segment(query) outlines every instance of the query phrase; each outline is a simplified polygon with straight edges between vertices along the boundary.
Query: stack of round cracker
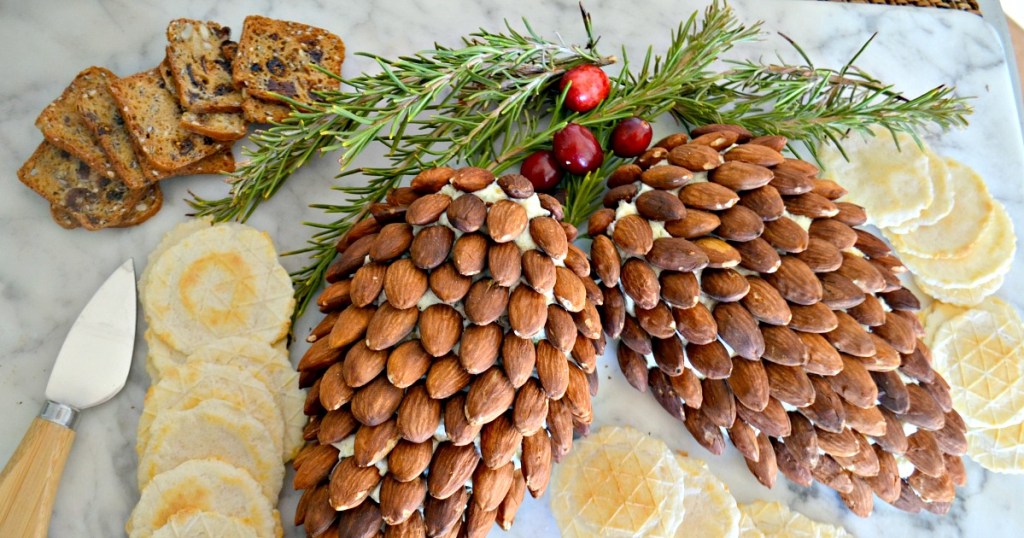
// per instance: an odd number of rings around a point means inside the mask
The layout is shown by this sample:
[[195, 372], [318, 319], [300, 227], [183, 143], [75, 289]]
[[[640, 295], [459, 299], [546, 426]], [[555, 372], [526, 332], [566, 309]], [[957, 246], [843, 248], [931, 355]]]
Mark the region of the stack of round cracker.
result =
[[587, 536], [661, 537], [712, 536], [727, 538], [773, 536], [850, 536], [844, 529], [815, 522], [776, 503], [757, 502], [739, 507], [726, 485], [711, 472], [703, 461], [673, 453], [665, 443], [631, 428], [606, 427], [576, 444], [578, 448], [566, 457], [553, 474], [551, 508], [564, 537]]
[[940, 157], [908, 135], [894, 137], [879, 131], [872, 138], [852, 137], [843, 144], [849, 161], [835, 148], [822, 148], [820, 156], [833, 178], [849, 190], [848, 198], [866, 208], [871, 222], [881, 228], [914, 276], [922, 291], [943, 302], [965, 306], [977, 305], [1000, 288], [1015, 253], [1016, 237], [1011, 220], [1004, 206], [990, 195], [983, 179], [971, 168], [954, 160]]
[[997, 472], [1024, 473], [1024, 327], [1016, 309], [993, 296], [972, 309], [935, 302], [923, 315], [924, 324], [932, 339], [934, 367], [950, 382], [952, 403], [960, 412], [967, 427], [967, 454], [984, 467]]
[[302, 442], [304, 396], [284, 344], [294, 304], [290, 282], [268, 235], [241, 224], [210, 225], [209, 221], [193, 220], [171, 229], [151, 255], [138, 287], [149, 329], [144, 333], [148, 345], [147, 368], [154, 381], [147, 394], [137, 430], [138, 482], [142, 495], [126, 527], [130, 536], [280, 536], [282, 531], [276, 506], [284, 475], [284, 463], [292, 459]]

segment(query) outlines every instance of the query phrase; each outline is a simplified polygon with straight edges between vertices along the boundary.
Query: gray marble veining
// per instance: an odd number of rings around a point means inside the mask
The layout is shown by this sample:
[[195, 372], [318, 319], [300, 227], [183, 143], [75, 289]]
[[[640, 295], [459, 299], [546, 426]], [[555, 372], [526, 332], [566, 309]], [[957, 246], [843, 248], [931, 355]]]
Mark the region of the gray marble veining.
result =
[[[104, 277], [125, 258], [133, 255], [140, 265], [164, 232], [185, 217], [187, 191], [222, 196], [227, 188], [213, 176], [178, 179], [165, 183], [165, 208], [142, 227], [93, 233], [60, 230], [51, 222], [45, 203], [15, 180], [15, 171], [41, 139], [32, 122], [44, 105], [56, 97], [75, 73], [91, 65], [104, 65], [122, 76], [149, 68], [162, 60], [166, 22], [175, 17], [210, 18], [239, 30], [245, 14], [254, 13], [318, 24], [343, 36], [350, 52], [343, 71], [349, 77], [374, 66], [351, 52], [370, 51], [388, 56], [411, 53], [437, 42], [455, 46], [458, 37], [481, 27], [497, 29], [505, 18], [516, 24], [525, 14], [539, 33], [578, 42], [584, 38], [575, 1], [491, 3], [464, 0], [369, 2], [340, 1], [248, 2], [130, 2], [123, 0], [80, 2], [0, 0], [0, 160], [4, 179], [0, 184], [0, 445], [0, 460], [5, 461], [40, 406], [49, 368], [72, 321]], [[958, 12], [811, 2], [739, 0], [732, 2], [743, 21], [764, 20], [769, 39], [733, 50], [731, 58], [797, 58], [775, 31], [795, 38], [821, 65], [839, 65], [875, 31], [879, 36], [858, 64], [911, 94], [941, 84], [956, 84], [960, 95], [975, 97], [972, 124], [965, 130], [926, 136], [935, 149], [970, 164], [983, 174], [994, 194], [1008, 205], [1018, 230], [1024, 230], [1024, 194], [1021, 190], [1024, 157], [1008, 73], [999, 39], [980, 18]], [[1024, 529], [1024, 478], [988, 473], [969, 461], [969, 482], [948, 517], [903, 514], [878, 501], [871, 519], [859, 519], [848, 512], [832, 491], [820, 486], [804, 490], [781, 480], [772, 492], [755, 483], [734, 448], [719, 457], [709, 455], [649, 397], [636, 394], [622, 379], [613, 360], [600, 361], [601, 391], [595, 407], [596, 424], [628, 424], [661, 437], [673, 447], [706, 459], [741, 501], [777, 498], [813, 518], [841, 524], [859, 536], [1016, 536]], [[135, 429], [148, 380], [141, 365], [145, 347], [140, 338], [129, 385], [113, 401], [84, 413], [58, 498], [51, 533], [53, 537], [118, 536], [138, 494], [135, 484]], [[707, 2], [691, 0], [658, 0], [630, 6], [610, 0], [587, 1], [606, 52], [624, 44], [631, 58], [639, 58], [648, 44], [662, 51], [677, 23]], [[301, 247], [309, 231], [297, 223], [323, 217], [306, 205], [321, 198], [336, 170], [335, 160], [328, 156], [304, 168], [250, 223], [271, 233], [280, 251]], [[544, 499], [526, 501], [510, 537], [557, 536], [555, 525]], [[1019, 306], [1024, 305], [1024, 262], [1017, 260], [1000, 295]], [[280, 504], [288, 537], [302, 534], [288, 523], [298, 496], [286, 491]], [[303, 336], [316, 320], [315, 312], [302, 319], [295, 332]], [[296, 361], [305, 347], [300, 342], [292, 352]], [[294, 270], [302, 261], [289, 258], [284, 263]], [[657, 126], [660, 133], [672, 128], [667, 121]], [[357, 164], [372, 163], [373, 155], [366, 155]]]

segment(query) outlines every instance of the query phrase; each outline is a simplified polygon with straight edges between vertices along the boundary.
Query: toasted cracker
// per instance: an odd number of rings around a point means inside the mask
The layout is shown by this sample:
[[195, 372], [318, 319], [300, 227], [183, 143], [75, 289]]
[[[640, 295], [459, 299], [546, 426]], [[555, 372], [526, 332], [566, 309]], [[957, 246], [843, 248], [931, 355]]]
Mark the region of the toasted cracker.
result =
[[143, 410], [138, 423], [136, 448], [139, 453], [143, 452], [150, 438], [150, 428], [156, 418], [167, 410], [189, 410], [207, 400], [222, 401], [253, 417], [266, 428], [278, 453], [283, 454], [284, 422], [273, 396], [267, 387], [248, 372], [236, 366], [201, 362], [194, 362], [167, 370], [158, 383], [152, 385], [146, 395]]
[[287, 334], [294, 305], [290, 278], [279, 262], [269, 235], [244, 225], [228, 223], [217, 225], [195, 232], [168, 249], [154, 264], [146, 289], [144, 306], [153, 331], [168, 344], [186, 354], [205, 344], [228, 337], [241, 336], [269, 343], [278, 341]]
[[148, 443], [139, 455], [138, 482], [140, 491], [157, 475], [190, 460], [211, 458], [223, 461], [246, 471], [258, 482], [264, 495], [272, 501], [277, 500], [283, 481], [285, 467], [281, 464], [280, 453], [266, 427], [256, 419], [226, 402], [217, 400], [206, 400], [189, 409], [180, 410], [174, 409], [162, 410], [152, 423]]
[[950, 159], [947, 165], [952, 176], [953, 186], [953, 210], [933, 224], [920, 226], [906, 233], [897, 233], [887, 230], [886, 235], [898, 252], [925, 258], [958, 258], [966, 254], [974, 243], [991, 230], [996, 204], [989, 193], [983, 179], [970, 168]]
[[673, 536], [684, 517], [685, 476], [675, 457], [663, 442], [630, 428], [608, 427], [577, 443], [572, 451], [554, 471], [551, 499], [551, 508], [564, 536]]
[[882, 228], [900, 225], [920, 216], [926, 207], [931, 206], [934, 196], [934, 190], [929, 174], [929, 163], [927, 153], [907, 134], [898, 134], [895, 140], [887, 131], [875, 130], [873, 136], [852, 135], [843, 142], [849, 161], [834, 146], [825, 146], [819, 149], [819, 159], [824, 166], [826, 178], [833, 179], [849, 191], [843, 200], [861, 205], [866, 209], [869, 222]]
[[162, 527], [152, 534], [152, 538], [258, 538], [255, 529], [241, 522], [238, 518], [227, 516], [213, 512], [200, 511], [191, 513], [180, 513], [174, 516]]
[[263, 494], [259, 485], [246, 471], [218, 460], [208, 459], [204, 460], [191, 460], [153, 478], [143, 490], [139, 501], [133, 510], [126, 525], [126, 530], [130, 538], [141, 538], [148, 537], [169, 522], [175, 515], [206, 511], [236, 518], [242, 523], [253, 528], [260, 537], [281, 537], [283, 533], [278, 512]]

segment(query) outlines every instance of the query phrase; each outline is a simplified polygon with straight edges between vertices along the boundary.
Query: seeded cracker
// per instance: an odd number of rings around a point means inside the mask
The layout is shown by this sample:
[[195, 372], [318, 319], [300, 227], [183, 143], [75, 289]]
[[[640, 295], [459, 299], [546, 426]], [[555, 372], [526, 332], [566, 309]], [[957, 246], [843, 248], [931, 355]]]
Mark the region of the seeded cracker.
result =
[[[218, 141], [230, 142], [243, 138], [247, 132], [247, 125], [242, 115], [236, 110], [225, 112], [197, 112], [189, 110], [183, 110], [180, 125], [184, 128], [195, 133], [210, 137]], [[169, 59], [165, 58], [159, 67], [164, 83], [173, 95], [178, 93], [178, 87], [171, 68]]]
[[206, 22], [186, 19], [177, 19], [170, 22], [167, 29], [167, 61], [175, 79], [176, 91], [179, 101], [186, 110], [194, 113], [233, 112], [240, 110], [242, 97], [232, 81], [230, 60], [224, 56], [223, 45], [230, 42], [230, 29], [211, 21]]
[[109, 178], [115, 178], [115, 171], [106, 155], [82, 119], [78, 111], [78, 104], [86, 93], [104, 85], [109, 78], [117, 78], [109, 71], [100, 67], [91, 67], [79, 73], [58, 99], [46, 107], [38, 117], [35, 123], [47, 140], [54, 145], [82, 160], [92, 169]]
[[263, 494], [257, 482], [243, 470], [218, 460], [193, 460], [185, 463], [169, 471], [156, 476], [142, 491], [141, 497], [125, 527], [129, 538], [142, 538], [151, 536], [155, 530], [165, 525], [173, 516], [203, 511], [212, 512], [235, 518], [254, 529], [260, 537], [281, 537], [283, 533], [278, 512]]
[[190, 409], [182, 410], [163, 410], [151, 424], [149, 441], [139, 457], [138, 484], [141, 491], [156, 476], [189, 460], [211, 458], [226, 462], [246, 471], [259, 483], [265, 496], [269, 499], [276, 499], [282, 485], [285, 467], [281, 464], [280, 456], [267, 429], [253, 417], [223, 401], [207, 400]]
[[259, 538], [253, 528], [243, 523], [237, 518], [225, 516], [214, 512], [196, 512], [189, 514], [179, 514], [173, 517], [162, 527], [153, 534], [151, 538]]

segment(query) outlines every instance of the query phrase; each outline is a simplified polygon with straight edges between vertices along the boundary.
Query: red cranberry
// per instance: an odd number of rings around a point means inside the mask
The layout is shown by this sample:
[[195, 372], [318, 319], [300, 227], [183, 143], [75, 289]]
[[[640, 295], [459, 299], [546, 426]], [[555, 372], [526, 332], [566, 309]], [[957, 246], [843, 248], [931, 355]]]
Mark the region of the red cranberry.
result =
[[634, 157], [643, 153], [652, 141], [653, 131], [651, 125], [646, 121], [638, 117], [631, 117], [620, 121], [613, 130], [611, 137], [611, 148], [618, 157]]
[[608, 96], [610, 89], [609, 79], [602, 69], [594, 65], [581, 65], [568, 70], [561, 78], [560, 90], [564, 91], [567, 84], [572, 83], [567, 93], [564, 103], [567, 108], [573, 111], [582, 113], [591, 110], [597, 106]]
[[542, 192], [551, 190], [560, 182], [563, 172], [559, 165], [553, 153], [547, 150], [541, 150], [532, 154], [523, 161], [520, 173], [528, 179], [533, 185], [535, 190]]
[[559, 165], [564, 169], [574, 174], [582, 175], [597, 169], [603, 162], [604, 154], [598, 142], [589, 129], [574, 123], [570, 123], [553, 136], [553, 151]]

